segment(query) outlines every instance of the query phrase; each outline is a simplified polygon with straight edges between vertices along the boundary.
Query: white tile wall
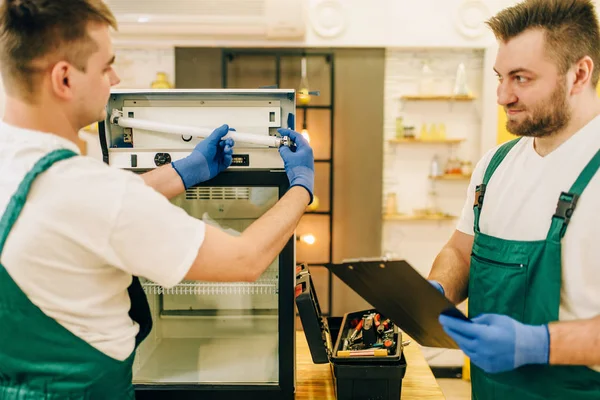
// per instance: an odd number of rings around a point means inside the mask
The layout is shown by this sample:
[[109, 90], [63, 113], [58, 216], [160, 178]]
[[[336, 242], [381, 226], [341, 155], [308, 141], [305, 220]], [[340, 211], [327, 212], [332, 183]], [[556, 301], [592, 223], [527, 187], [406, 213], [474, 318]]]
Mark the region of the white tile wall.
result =
[[[437, 194], [435, 204], [443, 211], [460, 217], [469, 181], [430, 181], [428, 177], [433, 156], [437, 154], [444, 165], [448, 157], [453, 156], [476, 163], [481, 155], [483, 74], [484, 50], [462, 49], [428, 49], [424, 50], [388, 49], [386, 59], [384, 114], [384, 168], [383, 197], [385, 211], [385, 201], [387, 193], [395, 193], [397, 197], [397, 212], [410, 213], [415, 209], [432, 205], [428, 194], [433, 188]], [[428, 274], [434, 259], [456, 227], [457, 220], [440, 222], [420, 221], [403, 222], [397, 221], [383, 221], [382, 254], [387, 253], [405, 259], [424, 276]], [[436, 94], [451, 94], [458, 66], [461, 62], [465, 64], [469, 88], [477, 98], [474, 102], [422, 101], [399, 102], [400, 95], [419, 94], [419, 84], [423, 62], [427, 62], [432, 70], [435, 81]], [[396, 118], [401, 114], [404, 118], [404, 125], [414, 125], [418, 136], [422, 124], [445, 123], [447, 138], [465, 138], [466, 142], [451, 146], [444, 144], [388, 144], [388, 140], [396, 137]], [[460, 350], [422, 348], [430, 364], [438, 366], [455, 366], [463, 364], [464, 356]]]

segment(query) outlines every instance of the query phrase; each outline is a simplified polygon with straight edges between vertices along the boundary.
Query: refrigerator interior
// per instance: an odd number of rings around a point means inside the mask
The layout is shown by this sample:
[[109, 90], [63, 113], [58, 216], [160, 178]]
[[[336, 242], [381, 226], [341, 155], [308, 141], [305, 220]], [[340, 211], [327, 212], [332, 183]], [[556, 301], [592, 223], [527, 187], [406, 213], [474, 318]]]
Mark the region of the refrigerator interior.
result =
[[[142, 284], [147, 295], [152, 314], [154, 326], [149, 336], [138, 348], [133, 369], [133, 384], [212, 384], [216, 385], [255, 384], [279, 384], [279, 342], [278, 297], [279, 261], [277, 257], [256, 282], [213, 282], [185, 281], [174, 287], [167, 289], [142, 278]], [[263, 214], [278, 200], [278, 187], [194, 187], [172, 200], [173, 204], [180, 206], [189, 214], [234, 235], [238, 235]]]

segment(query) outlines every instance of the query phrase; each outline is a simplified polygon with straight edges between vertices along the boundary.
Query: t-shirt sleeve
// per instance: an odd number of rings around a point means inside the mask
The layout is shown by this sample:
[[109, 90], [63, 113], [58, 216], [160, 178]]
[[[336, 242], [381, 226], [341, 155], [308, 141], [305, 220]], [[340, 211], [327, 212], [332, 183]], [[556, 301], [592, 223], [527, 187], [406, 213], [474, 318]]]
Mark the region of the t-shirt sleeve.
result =
[[205, 223], [188, 215], [185, 210], [173, 204], [161, 194], [145, 184], [142, 178], [133, 174], [126, 182], [125, 188], [109, 239], [110, 259], [114, 266], [134, 275], [144, 277], [165, 287], [171, 287], [182, 281], [192, 265], [204, 240], [205, 230]]
[[476, 187], [482, 183], [485, 171], [493, 155], [497, 149], [497, 146], [483, 156], [477, 164], [472, 175], [466, 194], [466, 199], [457, 226], [457, 230], [470, 235], [474, 235], [474, 213], [473, 209], [474, 205]]

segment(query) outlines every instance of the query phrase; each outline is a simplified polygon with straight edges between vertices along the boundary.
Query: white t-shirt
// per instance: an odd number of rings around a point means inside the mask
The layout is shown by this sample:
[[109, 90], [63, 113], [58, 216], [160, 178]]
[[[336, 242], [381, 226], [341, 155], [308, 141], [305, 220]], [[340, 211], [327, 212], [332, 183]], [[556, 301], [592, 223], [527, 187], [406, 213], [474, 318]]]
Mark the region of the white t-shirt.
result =
[[[204, 239], [205, 227], [203, 222], [191, 217], [182, 209], [173, 205], [163, 196], [145, 184], [141, 177], [133, 173], [111, 167], [90, 157], [77, 156], [57, 163], [37, 178], [32, 187], [24, 209], [8, 237], [0, 261], [16, 283], [35, 305], [70, 331], [104, 353], [118, 360], [124, 360], [132, 353], [139, 326], [128, 317], [130, 302], [127, 291], [133, 275], [141, 276], [169, 288], [182, 280], [191, 266]], [[0, 122], [0, 213], [4, 213], [9, 200], [26, 174], [41, 157], [55, 149], [65, 148], [80, 152], [75, 144], [56, 135], [21, 129]]]
[[[487, 186], [480, 221], [480, 231], [486, 234], [503, 239], [525, 241], [541, 240], [546, 238], [561, 191], [568, 192], [580, 173], [600, 148], [600, 115], [551, 153], [542, 158], [535, 150], [533, 138], [523, 138], [516, 144], [496, 170]], [[562, 242], [562, 284], [559, 320], [589, 319], [600, 314], [600, 170], [592, 179], [579, 200]], [[476, 166], [468, 191], [467, 199], [457, 229], [473, 236], [474, 215], [473, 210], [475, 187], [483, 182], [483, 175], [497, 147], [487, 153]]]

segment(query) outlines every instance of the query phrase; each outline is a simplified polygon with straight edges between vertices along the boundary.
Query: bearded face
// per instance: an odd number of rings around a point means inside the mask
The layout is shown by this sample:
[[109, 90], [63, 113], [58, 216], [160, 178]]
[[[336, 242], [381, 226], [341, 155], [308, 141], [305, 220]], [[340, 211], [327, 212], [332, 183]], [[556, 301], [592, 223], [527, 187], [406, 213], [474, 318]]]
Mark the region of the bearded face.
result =
[[536, 102], [528, 103], [518, 100], [514, 103], [508, 104], [504, 107], [507, 114], [507, 120], [506, 127], [509, 132], [517, 136], [540, 137], [545, 137], [561, 130], [567, 125], [571, 117], [571, 111], [567, 100], [566, 91], [566, 81], [564, 77], [558, 81], [554, 90], [551, 95]]

